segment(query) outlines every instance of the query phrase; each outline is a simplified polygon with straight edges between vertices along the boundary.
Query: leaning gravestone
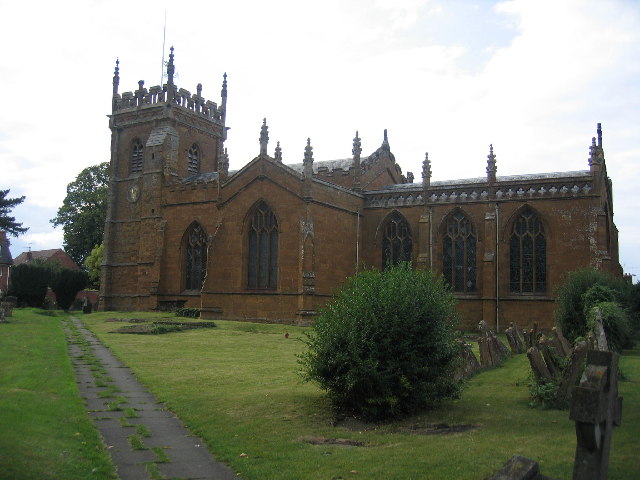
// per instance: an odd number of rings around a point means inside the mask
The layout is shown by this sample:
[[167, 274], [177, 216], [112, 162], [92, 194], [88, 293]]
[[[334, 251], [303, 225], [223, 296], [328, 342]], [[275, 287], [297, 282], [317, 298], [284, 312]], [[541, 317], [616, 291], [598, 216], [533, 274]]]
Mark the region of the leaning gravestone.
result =
[[481, 367], [471, 348], [471, 345], [463, 341], [461, 343], [460, 354], [461, 364], [454, 376], [456, 381], [468, 378], [475, 374]]
[[479, 335], [478, 340], [480, 355], [480, 364], [484, 367], [491, 367], [499, 365], [503, 359], [509, 356], [509, 350], [499, 339], [494, 332], [489, 329], [485, 321], [483, 319], [479, 324], [480, 337]]
[[613, 352], [591, 350], [587, 354], [587, 365], [579, 386], [573, 390], [570, 418], [576, 422], [577, 444], [574, 465], [573, 480], [603, 480], [607, 479], [609, 457], [613, 428], [621, 424], [622, 398], [618, 396], [618, 363], [619, 355]]
[[558, 389], [557, 394], [558, 401], [562, 404], [566, 404], [571, 398], [572, 388], [575, 386], [576, 382], [582, 371], [587, 352], [587, 343], [583, 341], [581, 342], [577, 342], [570, 355], [564, 370], [562, 376]]
[[507, 337], [512, 353], [516, 354], [525, 353], [526, 349], [523, 339], [519, 330], [516, 324], [512, 322], [509, 328], [506, 329], [505, 333]]

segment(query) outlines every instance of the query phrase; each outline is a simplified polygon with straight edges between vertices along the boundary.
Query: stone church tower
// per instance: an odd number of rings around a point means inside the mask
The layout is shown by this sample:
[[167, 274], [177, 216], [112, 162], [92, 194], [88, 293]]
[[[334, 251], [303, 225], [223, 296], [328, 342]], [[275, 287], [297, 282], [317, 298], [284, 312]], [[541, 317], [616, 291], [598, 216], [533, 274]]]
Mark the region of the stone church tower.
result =
[[100, 300], [104, 308], [145, 309], [156, 307], [158, 290], [161, 279], [161, 264], [166, 246], [165, 237], [166, 220], [162, 208], [166, 208], [165, 185], [207, 172], [213, 177], [226, 177], [228, 166], [223, 150], [223, 143], [225, 139], [226, 73], [222, 88], [220, 106], [201, 97], [202, 85], [198, 83], [196, 95], [174, 84], [175, 67], [172, 46], [167, 67], [167, 84], [144, 88], [144, 81], [139, 81], [137, 91], [119, 94], [119, 63], [117, 61], [113, 79], [112, 113], [110, 117], [111, 144], [110, 185], [105, 233], [105, 247], [101, 283], [103, 287]]

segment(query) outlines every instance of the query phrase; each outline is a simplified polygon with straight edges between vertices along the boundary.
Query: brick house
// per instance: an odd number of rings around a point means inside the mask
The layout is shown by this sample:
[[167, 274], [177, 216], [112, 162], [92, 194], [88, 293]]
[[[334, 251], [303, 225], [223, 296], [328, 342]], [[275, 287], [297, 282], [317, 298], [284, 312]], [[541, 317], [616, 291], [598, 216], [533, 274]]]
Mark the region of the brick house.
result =
[[39, 260], [46, 263], [57, 264], [62, 268], [78, 271], [82, 270], [69, 255], [61, 249], [47, 249], [49, 250], [31, 251], [21, 253], [14, 261], [15, 266], [25, 263], [29, 263], [33, 261]]
[[201, 307], [203, 317], [302, 323], [311, 319], [346, 278], [365, 266], [381, 267], [402, 260], [411, 260], [418, 267], [429, 268], [445, 276], [459, 302], [459, 311], [466, 327], [473, 329], [482, 318], [498, 329], [515, 320], [524, 327], [537, 320], [543, 327], [552, 324], [553, 292], [568, 272], [588, 265], [620, 275], [616, 226], [613, 221], [612, 185], [606, 170], [600, 124], [591, 145], [586, 170], [498, 177], [496, 158], [490, 146], [485, 175], [468, 179], [431, 182], [431, 162], [425, 157], [419, 182], [409, 171], [405, 177], [393, 154], [385, 131], [380, 148], [366, 156], [361, 155], [360, 137], [356, 133], [350, 158], [332, 161], [315, 161], [309, 140], [301, 164], [284, 165], [279, 143], [272, 156], [268, 151], [268, 128], [265, 119], [260, 133], [259, 154], [238, 171], [230, 171], [224, 143], [226, 136], [227, 81], [224, 77], [220, 105], [202, 98], [199, 84], [196, 95], [175, 86], [173, 49], [167, 68], [168, 83], [146, 89], [142, 80], [137, 91], [118, 94], [119, 70], [116, 64], [110, 125], [112, 135], [110, 182], [100, 305], [102, 309], [161, 309], [181, 305]]
[[12, 256], [10, 250], [10, 242], [5, 231], [0, 231], [0, 297], [8, 292], [10, 269], [13, 263]]

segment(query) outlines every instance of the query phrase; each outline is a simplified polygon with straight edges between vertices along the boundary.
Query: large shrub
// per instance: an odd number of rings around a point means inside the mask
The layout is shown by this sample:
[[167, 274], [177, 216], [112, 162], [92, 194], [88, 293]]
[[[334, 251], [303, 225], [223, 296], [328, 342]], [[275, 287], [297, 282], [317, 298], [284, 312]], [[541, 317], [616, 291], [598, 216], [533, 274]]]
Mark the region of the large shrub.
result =
[[459, 348], [455, 338], [455, 300], [441, 279], [436, 280], [431, 272], [413, 270], [410, 264], [405, 263], [382, 271], [365, 271], [348, 280], [345, 286], [320, 314], [306, 340], [308, 349], [300, 358], [304, 380], [315, 382], [327, 392], [336, 407], [343, 411], [369, 419], [379, 419], [412, 412], [457, 394], [459, 386], [453, 380]]
[[24, 305], [39, 308], [43, 306], [48, 287], [49, 280], [51, 273], [51, 269], [42, 263], [36, 262], [23, 264], [12, 267], [10, 280], [9, 295], [18, 297], [18, 305]]
[[56, 300], [59, 308], [63, 310], [68, 310], [75, 298], [78, 292], [82, 290], [88, 283], [88, 278], [85, 272], [66, 269], [57, 269], [52, 272], [50, 282], [50, 286], [52, 290], [56, 295]]
[[558, 289], [556, 293], [557, 297], [556, 303], [555, 322], [560, 326], [565, 337], [572, 342], [578, 337], [585, 337], [589, 328], [587, 316], [591, 306], [603, 301], [608, 302], [617, 302], [626, 309], [630, 293], [630, 286], [623, 280], [592, 268], [574, 271], [569, 273], [566, 280]]

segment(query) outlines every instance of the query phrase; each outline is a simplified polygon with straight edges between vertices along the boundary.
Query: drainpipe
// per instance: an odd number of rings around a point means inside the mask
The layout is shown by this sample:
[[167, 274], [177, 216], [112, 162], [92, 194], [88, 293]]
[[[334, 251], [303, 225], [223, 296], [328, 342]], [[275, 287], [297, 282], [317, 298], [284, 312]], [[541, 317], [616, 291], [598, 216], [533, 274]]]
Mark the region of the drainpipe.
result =
[[355, 273], [357, 274], [359, 270], [359, 226], [360, 222], [359, 220], [360, 216], [360, 212], [358, 208], [357, 211], [357, 218], [356, 239], [356, 264]]
[[496, 262], [495, 261], [496, 293], [496, 332], [499, 332], [499, 268], [499, 211], [498, 202], [495, 205], [496, 232], [495, 252], [495, 256]]
[[432, 217], [432, 207], [429, 207], [429, 266], [430, 270], [433, 270], [433, 238]]

